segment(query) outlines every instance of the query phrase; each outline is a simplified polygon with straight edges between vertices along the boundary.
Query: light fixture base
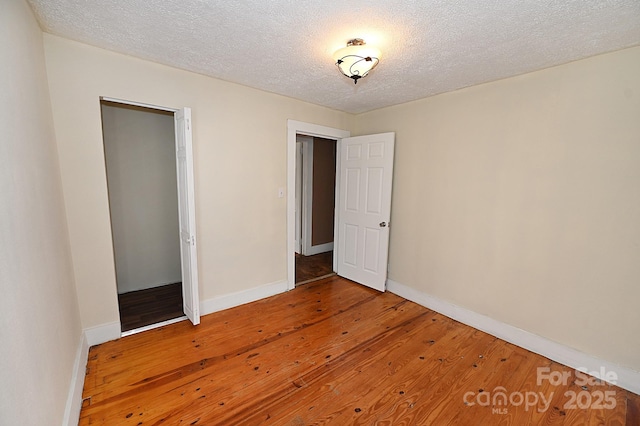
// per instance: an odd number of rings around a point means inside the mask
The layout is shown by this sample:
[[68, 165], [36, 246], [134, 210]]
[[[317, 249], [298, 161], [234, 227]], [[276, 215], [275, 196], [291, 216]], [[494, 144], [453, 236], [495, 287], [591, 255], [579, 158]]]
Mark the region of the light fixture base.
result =
[[347, 46], [361, 46], [366, 44], [363, 39], [357, 38], [353, 38], [355, 39], [352, 39], [347, 42]]

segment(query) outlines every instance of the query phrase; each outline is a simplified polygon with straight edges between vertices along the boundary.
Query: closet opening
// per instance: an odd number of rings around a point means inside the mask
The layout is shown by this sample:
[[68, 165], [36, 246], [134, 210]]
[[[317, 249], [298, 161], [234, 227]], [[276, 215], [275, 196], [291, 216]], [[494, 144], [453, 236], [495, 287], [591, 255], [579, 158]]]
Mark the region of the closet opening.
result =
[[177, 176], [176, 171], [176, 136], [174, 112], [115, 102], [101, 100], [102, 124], [109, 203], [121, 327], [121, 331], [125, 333], [162, 323], [179, 321], [186, 318], [183, 308], [183, 298]]

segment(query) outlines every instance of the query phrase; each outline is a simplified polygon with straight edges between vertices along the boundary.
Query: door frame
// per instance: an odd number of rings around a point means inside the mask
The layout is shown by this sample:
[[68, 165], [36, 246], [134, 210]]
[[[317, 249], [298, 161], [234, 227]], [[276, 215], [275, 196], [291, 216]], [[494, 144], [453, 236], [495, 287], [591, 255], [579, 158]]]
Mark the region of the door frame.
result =
[[[162, 111], [165, 111], [173, 113], [175, 121], [175, 114], [183, 109], [181, 108], [173, 108], [138, 102], [103, 96], [100, 96], [98, 101], [103, 102], [102, 101], [134, 106]], [[188, 320], [187, 314], [183, 316], [158, 323], [120, 333], [122, 337], [160, 327], [179, 321]], [[174, 134], [174, 145], [177, 138], [177, 134]], [[184, 279], [182, 284], [183, 288], [183, 295], [184, 293]], [[198, 300], [198, 304], [197, 308], [199, 313], [199, 297]], [[120, 331], [123, 325], [119, 324]], [[182, 256], [182, 246], [181, 248], [181, 258]], [[177, 151], [175, 154], [177, 160]], [[176, 181], [179, 179], [176, 175]], [[178, 184], [178, 186], [178, 192], [180, 189]], [[113, 234], [111, 238], [113, 242]], [[120, 324], [120, 320], [118, 317], [118, 321]], [[192, 214], [195, 215], [195, 210]], [[195, 289], [199, 291], [199, 288]]]
[[[296, 216], [295, 209], [296, 203], [295, 199], [296, 165], [296, 135], [302, 135], [336, 140], [336, 152], [340, 152], [342, 138], [352, 136], [350, 131], [288, 119], [287, 122], [287, 175], [287, 287], [289, 291], [295, 288], [295, 234]], [[334, 258], [333, 269], [335, 270], [337, 266], [337, 261], [336, 250], [339, 249], [337, 227], [334, 227]], [[336, 172], [336, 187], [335, 200], [339, 201], [339, 187], [340, 179], [339, 172]], [[336, 171], [340, 170], [340, 158], [338, 154], [336, 157]]]
[[[296, 231], [299, 232], [299, 239], [297, 244], [299, 244], [300, 254], [306, 256], [310, 254], [311, 243], [312, 219], [312, 198], [313, 190], [312, 186], [313, 166], [313, 138], [309, 136], [296, 133], [296, 149], [301, 144], [301, 155], [296, 154], [296, 179], [300, 179], [298, 183], [300, 192], [296, 207], [299, 209], [297, 213], [296, 220], [300, 222], [296, 224]], [[301, 227], [298, 231], [298, 225]]]
[[301, 165], [303, 160], [303, 151], [304, 143], [296, 139], [296, 156], [295, 163], [296, 167], [295, 184], [295, 235], [294, 239], [295, 249], [296, 254], [302, 254], [302, 235], [303, 201], [302, 197], [304, 180], [302, 174], [302, 168], [298, 166]]

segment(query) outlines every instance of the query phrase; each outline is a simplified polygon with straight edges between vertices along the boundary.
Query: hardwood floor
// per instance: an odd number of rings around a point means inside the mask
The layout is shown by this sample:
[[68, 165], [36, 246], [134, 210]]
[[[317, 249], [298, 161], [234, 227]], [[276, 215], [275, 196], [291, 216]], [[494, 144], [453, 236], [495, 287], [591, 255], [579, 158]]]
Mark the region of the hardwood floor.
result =
[[315, 255], [307, 256], [296, 254], [295, 259], [295, 278], [296, 284], [299, 284], [309, 282], [320, 277], [325, 277], [328, 275], [333, 273], [333, 250]]
[[118, 296], [121, 323], [123, 332], [183, 316], [182, 283], [175, 283], [153, 288], [120, 294]]
[[[187, 320], [90, 348], [80, 425], [300, 425], [321, 424], [344, 425], [625, 425], [638, 425], [639, 396], [610, 385], [594, 383], [582, 388], [573, 370], [450, 319], [390, 293], [379, 293], [336, 276], [300, 286], [289, 292], [243, 306], [204, 316], [200, 325], [193, 327]], [[569, 378], [564, 384], [537, 381], [538, 366], [557, 373], [566, 372]], [[572, 392], [579, 396], [576, 402], [584, 406], [589, 396], [589, 408], [572, 407]], [[504, 405], [499, 397], [500, 391], [507, 399]]]

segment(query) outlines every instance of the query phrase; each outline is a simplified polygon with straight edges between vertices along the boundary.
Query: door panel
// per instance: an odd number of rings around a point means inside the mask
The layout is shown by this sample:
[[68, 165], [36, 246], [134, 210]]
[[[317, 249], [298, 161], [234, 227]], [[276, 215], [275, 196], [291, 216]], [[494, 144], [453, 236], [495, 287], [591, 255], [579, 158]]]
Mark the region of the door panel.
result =
[[195, 326], [200, 323], [198, 280], [197, 255], [195, 217], [195, 202], [193, 168], [192, 136], [191, 123], [191, 108], [185, 108], [175, 113], [177, 175], [178, 179], [178, 200], [181, 243], [182, 287], [183, 299], [183, 308], [185, 314]]
[[344, 235], [344, 252], [343, 261], [346, 265], [353, 266], [353, 267], [357, 266], [357, 245], [358, 227], [350, 224], [345, 224], [344, 226], [345, 230]]
[[346, 170], [346, 185], [345, 210], [352, 212], [357, 213], [359, 209], [360, 195], [359, 197], [360, 187], [360, 170], [358, 169], [351, 168]]
[[389, 226], [393, 169], [394, 133], [342, 138], [340, 157], [340, 196], [337, 211], [337, 220], [340, 246], [337, 255], [338, 262], [337, 274], [383, 292], [386, 284], [389, 235]]
[[374, 273], [378, 272], [380, 253], [380, 245], [381, 233], [379, 229], [365, 228], [365, 239], [364, 262], [363, 266], [364, 270]]
[[370, 214], [382, 214], [382, 195], [384, 172], [383, 168], [371, 168], [367, 170], [367, 197], [366, 212]]

